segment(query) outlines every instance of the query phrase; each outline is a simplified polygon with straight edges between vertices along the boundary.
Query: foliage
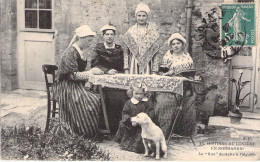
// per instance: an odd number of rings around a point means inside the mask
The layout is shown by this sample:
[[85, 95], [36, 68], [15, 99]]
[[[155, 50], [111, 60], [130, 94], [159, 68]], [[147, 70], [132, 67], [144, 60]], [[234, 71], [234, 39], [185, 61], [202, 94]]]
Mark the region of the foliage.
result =
[[241, 81], [243, 73], [243, 70], [239, 70], [240, 76], [238, 80], [237, 80], [234, 78], [229, 78], [229, 82], [230, 80], [235, 86], [236, 90], [235, 97], [235, 101], [233, 109], [230, 111], [237, 114], [241, 113], [239, 111], [239, 106], [243, 103], [244, 99], [251, 93], [247, 93], [244, 97], [240, 98], [241, 92], [245, 85], [249, 83], [251, 81], [245, 81], [243, 82]]
[[109, 153], [105, 151], [100, 149], [92, 139], [87, 138], [83, 136], [77, 136], [73, 134], [67, 126], [59, 123], [53, 127], [48, 133], [43, 133], [40, 128], [32, 126], [27, 128], [23, 125], [10, 128], [1, 128], [1, 143], [2, 159], [8, 160], [12, 159], [13, 160], [110, 160]]

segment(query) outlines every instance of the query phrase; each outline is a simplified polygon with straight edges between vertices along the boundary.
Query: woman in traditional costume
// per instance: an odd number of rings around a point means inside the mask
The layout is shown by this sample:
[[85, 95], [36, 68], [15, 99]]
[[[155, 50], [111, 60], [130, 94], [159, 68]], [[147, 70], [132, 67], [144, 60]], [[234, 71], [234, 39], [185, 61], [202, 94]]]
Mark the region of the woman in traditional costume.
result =
[[[190, 83], [186, 83], [188, 84], [184, 84], [184, 92], [183, 96], [177, 94], [169, 93], [157, 93], [156, 99], [155, 110], [156, 115], [158, 122], [159, 127], [161, 128], [165, 136], [168, 137], [170, 133], [173, 126], [173, 123], [177, 115], [178, 109], [181, 105], [180, 101], [183, 100], [182, 109], [180, 113], [176, 123], [174, 127], [174, 131], [173, 132], [179, 135], [187, 136], [191, 136], [195, 130], [196, 122], [196, 113], [194, 105], [195, 97]], [[168, 40], [168, 44], [170, 48], [164, 56], [162, 62], [160, 66], [160, 73], [165, 76], [175, 76], [190, 77], [185, 74], [187, 74], [194, 69], [193, 61], [191, 57], [188, 53], [184, 51], [186, 40], [178, 33], [176, 33], [171, 35], [171, 36]]]
[[91, 65], [92, 67], [96, 67], [100, 69], [106, 74], [109, 74], [124, 73], [123, 50], [121, 46], [117, 44], [114, 43], [114, 39], [116, 34], [116, 29], [114, 26], [110, 25], [104, 25], [101, 29], [101, 31], [103, 35], [104, 42], [102, 43], [98, 43], [94, 49], [94, 50], [96, 54], [92, 60]]
[[158, 53], [160, 47], [163, 43], [163, 39], [161, 38], [157, 28], [156, 24], [152, 22], [148, 22], [148, 18], [150, 15], [150, 8], [145, 4], [141, 3], [136, 6], [135, 15], [137, 23], [131, 27], [129, 29], [124, 35], [122, 39], [125, 45], [124, 52], [124, 67], [125, 73], [129, 74], [156, 74], [159, 69], [159, 61], [160, 57]]
[[91, 137], [97, 134], [98, 128], [99, 118], [100, 100], [98, 95], [86, 90], [84, 87], [84, 84], [87, 79], [89, 74], [100, 74], [104, 73], [101, 70], [97, 69], [86, 71], [85, 72], [85, 68], [87, 64], [87, 60], [85, 56], [83, 51], [87, 49], [91, 44], [94, 38], [95, 34], [87, 25], [83, 25], [75, 30], [75, 34], [70, 44], [63, 54], [60, 62], [58, 68], [57, 76], [57, 80], [54, 86], [54, 95], [59, 105], [59, 117], [61, 121], [69, 125], [73, 132], [77, 135], [83, 135]]
[[[109, 74], [112, 75], [118, 73], [123, 73], [124, 71], [123, 48], [119, 45], [114, 43], [115, 33], [116, 35], [116, 29], [114, 26], [110, 25], [104, 25], [101, 29], [102, 35], [103, 33], [103, 38], [104, 42], [102, 43], [98, 43], [94, 49], [95, 55], [92, 60], [91, 65], [92, 68], [98, 68], [102, 70], [105, 74]], [[108, 117], [110, 128], [112, 134], [115, 134], [118, 128], [120, 119], [121, 119], [121, 112], [123, 108], [124, 104], [127, 99], [126, 91], [124, 90], [108, 88], [103, 88], [103, 90], [106, 100], [106, 105]], [[103, 120], [101, 120], [101, 128], [104, 128], [105, 125]]]

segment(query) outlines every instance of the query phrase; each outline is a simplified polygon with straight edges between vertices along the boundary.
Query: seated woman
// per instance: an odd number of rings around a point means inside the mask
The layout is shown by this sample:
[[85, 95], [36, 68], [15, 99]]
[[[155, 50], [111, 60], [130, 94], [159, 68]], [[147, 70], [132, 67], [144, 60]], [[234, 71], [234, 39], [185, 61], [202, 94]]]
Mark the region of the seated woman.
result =
[[[101, 29], [103, 36], [104, 43], [98, 43], [94, 49], [95, 53], [95, 55], [92, 60], [91, 65], [92, 68], [98, 68], [102, 70], [105, 74], [109, 74], [112, 75], [118, 73], [123, 73], [124, 69], [123, 51], [120, 45], [115, 44], [114, 41], [115, 36], [116, 32], [116, 28], [110, 25], [106, 25], [101, 28]], [[119, 122], [121, 118], [121, 112], [123, 108], [124, 104], [127, 99], [126, 91], [124, 90], [115, 89], [109, 88], [103, 88], [104, 93], [106, 100], [106, 104], [107, 112], [110, 128], [112, 134], [115, 134], [118, 128]], [[104, 122], [105, 121], [101, 120], [101, 124], [100, 126], [101, 128], [105, 126]]]
[[69, 125], [73, 132], [77, 135], [85, 135], [91, 137], [97, 134], [98, 128], [99, 118], [100, 100], [98, 95], [84, 89], [84, 84], [89, 74], [102, 74], [103, 72], [97, 69], [88, 71], [84, 71], [87, 64], [87, 60], [84, 56], [83, 51], [87, 49], [91, 44], [94, 38], [95, 34], [87, 25], [83, 25], [76, 29], [75, 34], [70, 44], [63, 54], [60, 61], [57, 74], [57, 80], [54, 86], [54, 95], [59, 105], [59, 116], [61, 121]]
[[131, 117], [133, 117], [142, 112], [144, 112], [148, 114], [151, 119], [154, 119], [154, 112], [153, 108], [152, 103], [148, 98], [148, 93], [146, 85], [135, 81], [130, 85], [130, 88], [127, 93], [131, 99], [127, 101], [126, 102], [122, 112], [122, 120], [120, 123], [119, 128], [116, 135], [115, 136], [114, 141], [120, 143], [120, 147], [124, 150], [132, 151], [138, 153], [144, 153], [144, 146], [142, 142], [141, 133], [141, 127], [139, 126], [132, 126], [131, 119]]
[[116, 35], [116, 29], [114, 26], [110, 25], [106, 25], [101, 28], [101, 31], [103, 35], [104, 42], [102, 43], [98, 43], [94, 49], [94, 50], [96, 53], [95, 57], [92, 59], [91, 66], [100, 68], [106, 74], [110, 74], [123, 73], [124, 71], [124, 69], [123, 50], [121, 46], [114, 43], [115, 33]]
[[[180, 100], [184, 99], [183, 100], [182, 110], [179, 115], [177, 122], [174, 127], [174, 133], [179, 135], [190, 136], [193, 132], [195, 128], [196, 122], [196, 112], [194, 107], [193, 102], [195, 98], [193, 94], [192, 88], [190, 84], [184, 84], [184, 95], [183, 97], [179, 95], [171, 93], [157, 93], [156, 100], [155, 109], [155, 113], [157, 117], [159, 126], [162, 130], [166, 138], [168, 137], [170, 132], [172, 128], [173, 122], [176, 117], [178, 108], [180, 105]], [[185, 72], [193, 69], [193, 61], [191, 57], [188, 53], [184, 52], [184, 48], [187, 41], [178, 33], [174, 33], [168, 40], [168, 44], [171, 49], [167, 51], [163, 59], [162, 63], [160, 67], [160, 73], [165, 76], [185, 76]]]

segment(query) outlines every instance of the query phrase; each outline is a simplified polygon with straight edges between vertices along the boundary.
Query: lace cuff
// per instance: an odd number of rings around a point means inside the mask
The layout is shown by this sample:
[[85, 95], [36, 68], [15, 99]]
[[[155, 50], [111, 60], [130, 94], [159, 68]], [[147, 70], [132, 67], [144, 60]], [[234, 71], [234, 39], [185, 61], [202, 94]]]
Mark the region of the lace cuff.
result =
[[85, 80], [85, 81], [89, 79], [89, 75], [92, 73], [89, 71], [86, 71], [82, 72], [74, 72], [72, 79], [75, 80]]

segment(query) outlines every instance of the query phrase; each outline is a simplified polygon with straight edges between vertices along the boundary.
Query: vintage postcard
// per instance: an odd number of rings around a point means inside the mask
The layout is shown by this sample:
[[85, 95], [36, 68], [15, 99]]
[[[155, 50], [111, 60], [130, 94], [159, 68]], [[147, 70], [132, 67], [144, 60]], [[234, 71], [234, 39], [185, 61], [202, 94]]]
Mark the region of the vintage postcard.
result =
[[260, 54], [259, 35], [260, 25], [259, 20], [260, 4], [259, 0], [106, 0], [1, 0], [1, 82], [1, 155], [0, 160], [67, 161], [151, 161], [155, 160], [168, 161], [260, 161]]

